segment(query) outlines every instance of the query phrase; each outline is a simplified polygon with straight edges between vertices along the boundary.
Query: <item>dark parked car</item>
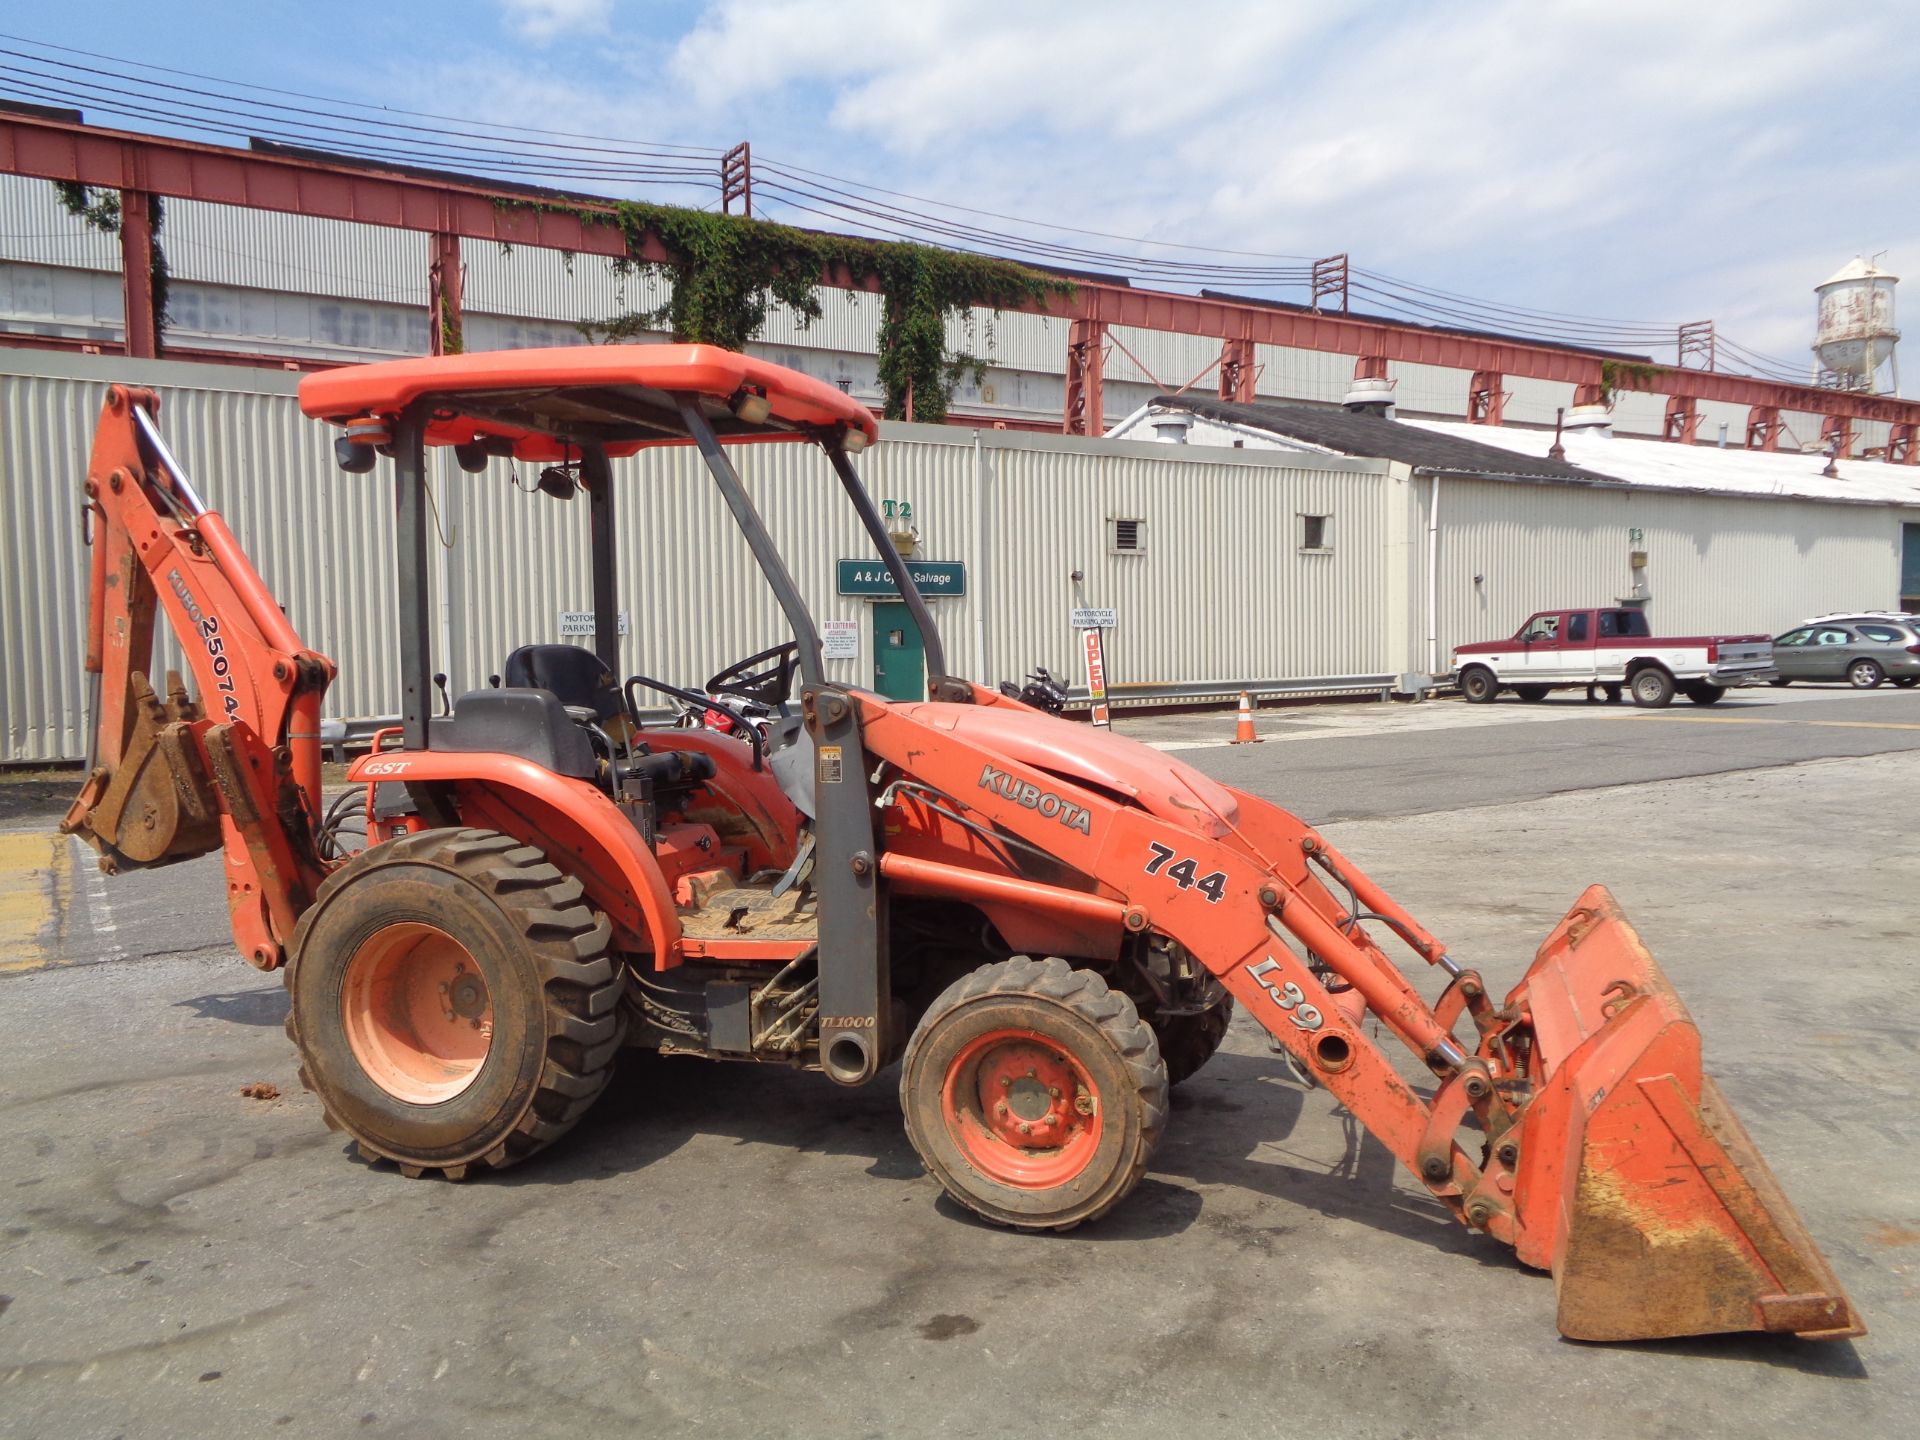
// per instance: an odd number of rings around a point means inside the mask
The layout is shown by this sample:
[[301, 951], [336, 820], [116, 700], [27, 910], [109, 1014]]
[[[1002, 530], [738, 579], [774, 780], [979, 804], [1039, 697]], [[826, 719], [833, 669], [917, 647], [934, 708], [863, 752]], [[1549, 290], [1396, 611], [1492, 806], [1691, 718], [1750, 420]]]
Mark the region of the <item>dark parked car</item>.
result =
[[1794, 681], [1846, 681], [1858, 688], [1873, 688], [1888, 680], [1905, 689], [1920, 682], [1920, 629], [1913, 623], [1876, 617], [1862, 617], [1812, 623], [1775, 638], [1772, 656], [1780, 677], [1772, 683], [1784, 685]]

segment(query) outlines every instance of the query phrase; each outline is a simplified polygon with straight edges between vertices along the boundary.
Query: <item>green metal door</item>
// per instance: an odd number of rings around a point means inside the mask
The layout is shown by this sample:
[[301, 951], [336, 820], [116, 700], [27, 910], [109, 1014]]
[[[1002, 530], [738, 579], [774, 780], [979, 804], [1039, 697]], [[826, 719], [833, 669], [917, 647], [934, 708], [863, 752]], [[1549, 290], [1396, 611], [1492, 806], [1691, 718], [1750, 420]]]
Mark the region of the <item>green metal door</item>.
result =
[[922, 700], [926, 698], [925, 656], [923, 639], [906, 604], [898, 602], [877, 602], [869, 607], [873, 631], [874, 689], [888, 698], [900, 700]]

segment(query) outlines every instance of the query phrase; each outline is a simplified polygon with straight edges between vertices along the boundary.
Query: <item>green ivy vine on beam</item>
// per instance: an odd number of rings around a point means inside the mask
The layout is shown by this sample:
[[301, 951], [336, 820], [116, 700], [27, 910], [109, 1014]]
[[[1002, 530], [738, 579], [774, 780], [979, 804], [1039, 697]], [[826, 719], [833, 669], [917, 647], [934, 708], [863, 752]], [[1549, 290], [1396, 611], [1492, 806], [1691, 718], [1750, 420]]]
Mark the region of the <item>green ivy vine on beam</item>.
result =
[[1646, 363], [1622, 362], [1606, 359], [1601, 361], [1601, 394], [1603, 403], [1611, 404], [1622, 382], [1631, 382], [1636, 389], [1648, 389], [1661, 373], [1661, 367]]
[[[74, 182], [54, 181], [53, 185], [62, 207], [89, 227], [101, 233], [117, 236], [121, 230], [122, 210], [120, 193], [109, 189], [99, 191], [97, 197], [89, 187]], [[162, 243], [164, 208], [162, 198], [155, 194], [151, 199], [150, 261], [156, 337], [156, 345], [164, 336], [168, 321], [168, 299], [170, 287], [170, 271]]]
[[[759, 334], [775, 301], [790, 308], [805, 327], [822, 314], [817, 288], [822, 276], [843, 269], [857, 281], [873, 278], [880, 292], [879, 371], [887, 417], [938, 423], [946, 418], [954, 389], [963, 376], [984, 374], [985, 360], [947, 348], [948, 319], [963, 318], [971, 341], [975, 306], [1000, 310], [1073, 294], [1071, 283], [1008, 261], [921, 246], [818, 233], [763, 220], [642, 202], [620, 201], [611, 212], [550, 202], [501, 198], [496, 206], [572, 215], [585, 223], [613, 224], [623, 235], [627, 253], [613, 261], [617, 274], [658, 273], [670, 281], [672, 291], [662, 305], [598, 321], [583, 321], [579, 328], [596, 341], [613, 342], [664, 329], [678, 341], [714, 344], [738, 351]], [[649, 237], [667, 254], [664, 261], [642, 258]]]

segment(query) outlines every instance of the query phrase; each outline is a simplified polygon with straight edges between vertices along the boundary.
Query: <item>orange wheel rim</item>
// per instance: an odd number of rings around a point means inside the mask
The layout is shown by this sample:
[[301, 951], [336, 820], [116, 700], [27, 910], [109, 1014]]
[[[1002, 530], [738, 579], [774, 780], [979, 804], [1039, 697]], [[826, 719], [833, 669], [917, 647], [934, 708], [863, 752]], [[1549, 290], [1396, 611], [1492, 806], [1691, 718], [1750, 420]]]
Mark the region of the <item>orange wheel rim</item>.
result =
[[414, 922], [385, 926], [364, 942], [348, 961], [342, 984], [342, 1014], [348, 1045], [365, 1074], [386, 1093], [409, 1104], [432, 1105], [451, 1099], [467, 1089], [481, 1070], [492, 1043], [493, 1011], [490, 992], [469, 950], [432, 924]]
[[971, 1166], [992, 1181], [1015, 1188], [1039, 1190], [1065, 1185], [1086, 1170], [1099, 1148], [1103, 1112], [1098, 1089], [1086, 1067], [1069, 1051], [1034, 1031], [1002, 1028], [971, 1040], [950, 1063], [942, 1093], [942, 1115], [952, 1140]]

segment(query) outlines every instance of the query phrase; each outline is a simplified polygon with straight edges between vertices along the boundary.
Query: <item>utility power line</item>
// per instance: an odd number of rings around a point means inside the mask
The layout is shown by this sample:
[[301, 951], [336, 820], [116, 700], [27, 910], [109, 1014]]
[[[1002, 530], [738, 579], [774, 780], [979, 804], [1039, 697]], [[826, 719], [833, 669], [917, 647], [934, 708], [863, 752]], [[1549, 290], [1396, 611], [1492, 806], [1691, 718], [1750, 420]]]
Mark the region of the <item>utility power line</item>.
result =
[[[380, 162], [453, 170], [516, 183], [717, 190], [722, 149], [525, 126], [385, 107], [153, 64], [1, 33], [0, 95], [84, 109], [175, 131], [244, 142], [256, 139]], [[1170, 287], [1214, 287], [1313, 295], [1313, 258], [1134, 236], [1024, 217], [903, 192], [768, 157], [756, 156], [755, 192], [781, 210], [845, 230], [1069, 271]], [[1678, 344], [1678, 324], [1561, 312], [1482, 299], [1353, 266], [1346, 285], [1359, 310], [1418, 324], [1480, 330], [1565, 345], [1650, 352]], [[1803, 383], [1808, 369], [1717, 335], [1717, 353], [1759, 377]]]

